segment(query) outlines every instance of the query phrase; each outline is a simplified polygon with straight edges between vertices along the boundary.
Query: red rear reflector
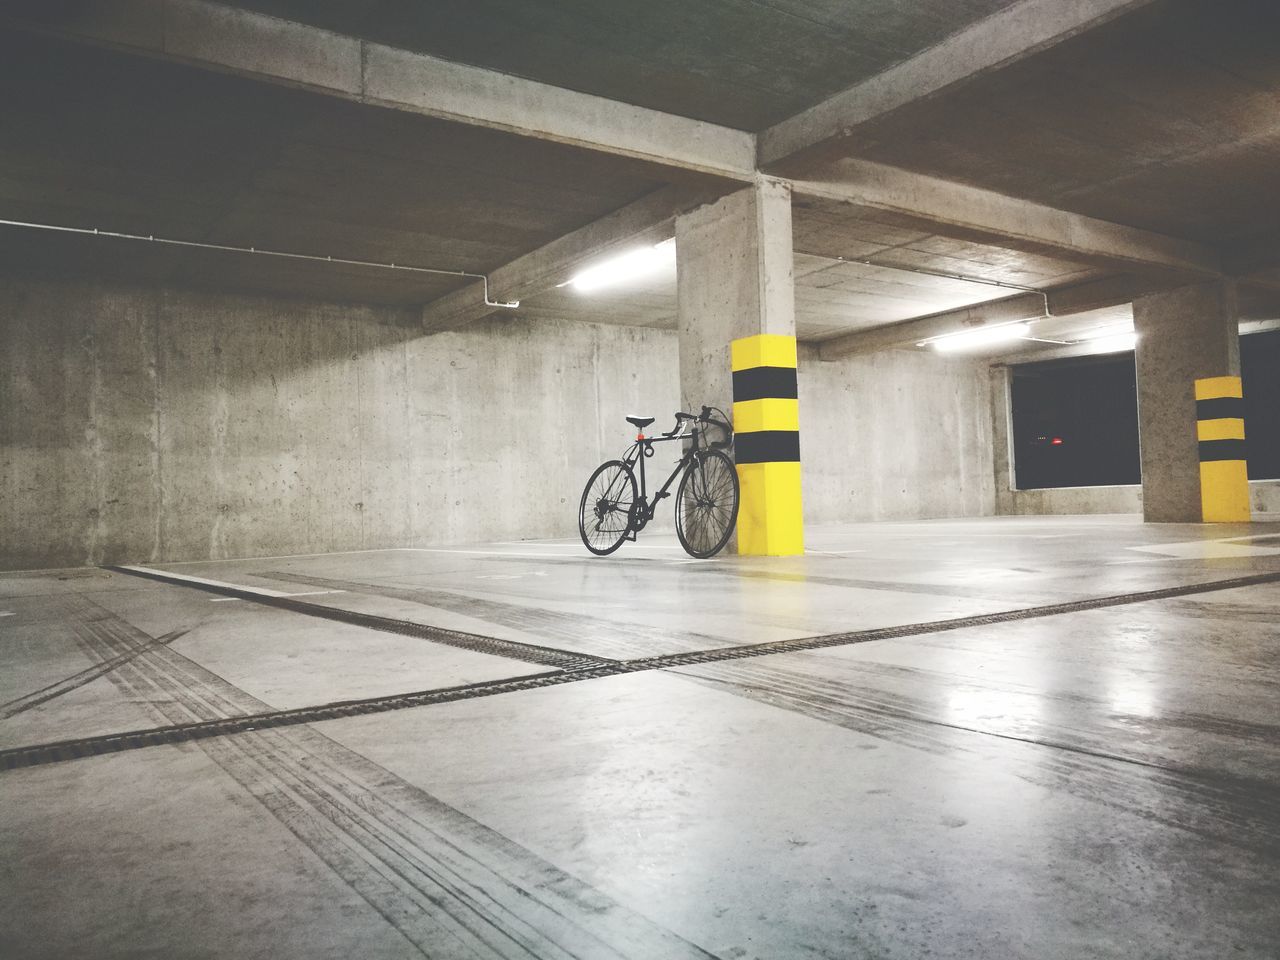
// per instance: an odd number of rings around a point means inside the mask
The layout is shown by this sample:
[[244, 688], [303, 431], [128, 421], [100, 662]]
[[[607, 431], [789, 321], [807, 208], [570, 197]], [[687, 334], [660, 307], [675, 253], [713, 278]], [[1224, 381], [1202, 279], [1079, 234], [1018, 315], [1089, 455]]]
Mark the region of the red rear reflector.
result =
[[637, 440], [640, 441], [645, 439], [643, 433], [638, 433], [637, 436]]
[[1051, 445], [1063, 445], [1064, 441], [1061, 437], [1054, 437], [1051, 441]]

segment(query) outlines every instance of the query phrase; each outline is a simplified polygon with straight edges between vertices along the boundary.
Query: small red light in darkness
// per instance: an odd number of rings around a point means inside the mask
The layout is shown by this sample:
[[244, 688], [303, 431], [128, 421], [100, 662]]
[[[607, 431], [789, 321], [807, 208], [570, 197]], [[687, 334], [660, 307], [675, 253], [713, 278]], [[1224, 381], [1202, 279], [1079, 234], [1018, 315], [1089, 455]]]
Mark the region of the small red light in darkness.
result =
[[1060, 437], [1054, 437], [1051, 441], [1051, 445], [1062, 445], [1065, 441]]

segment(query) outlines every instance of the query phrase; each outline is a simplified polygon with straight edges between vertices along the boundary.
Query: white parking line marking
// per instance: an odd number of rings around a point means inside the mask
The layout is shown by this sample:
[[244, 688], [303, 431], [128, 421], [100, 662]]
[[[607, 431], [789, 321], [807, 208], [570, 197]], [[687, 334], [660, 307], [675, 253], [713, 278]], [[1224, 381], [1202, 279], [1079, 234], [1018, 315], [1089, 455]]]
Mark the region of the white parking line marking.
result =
[[1186, 561], [1188, 558], [1182, 557], [1154, 556], [1146, 558], [1117, 560], [1109, 561], [1105, 565], [1118, 565], [1143, 564]]
[[1180, 559], [1201, 560], [1280, 555], [1280, 547], [1261, 546], [1237, 541], [1257, 539], [1257, 537], [1230, 537], [1212, 540], [1201, 540], [1129, 547], [1128, 549], [1137, 552], [1162, 555]]
[[341, 590], [326, 590], [297, 593], [290, 593], [264, 588], [199, 577], [140, 566], [122, 566], [121, 569], [187, 582], [196, 585], [201, 585], [230, 590], [235, 590], [265, 597], [282, 598], [319, 595], [346, 592]]
[[[574, 557], [562, 554], [540, 553], [532, 553], [516, 551], [496, 551], [443, 548], [397, 548], [403, 551], [433, 553], [464, 556], [469, 555], [523, 559], [574, 559]], [[584, 556], [576, 559], [590, 559]]]
[[[288, 597], [304, 597], [331, 594], [338, 594], [345, 593], [345, 590], [323, 590], [288, 594], [279, 594], [279, 596]], [[240, 600], [241, 598], [236, 597], [213, 598], [209, 602], [230, 602]], [[253, 588], [243, 587], [236, 586], [235, 589], [246, 590], [253, 590]]]
[[218, 563], [233, 563], [272, 560], [285, 560], [315, 558], [323, 558], [350, 555], [383, 553], [394, 552], [400, 548], [380, 548], [374, 549], [330, 552], [326, 553], [298, 554], [258, 557], [258, 556], [188, 561], [170, 561], [170, 565], [188, 565]]
[[0, 617], [6, 617], [16, 615], [12, 612], [6, 612], [0, 611]]

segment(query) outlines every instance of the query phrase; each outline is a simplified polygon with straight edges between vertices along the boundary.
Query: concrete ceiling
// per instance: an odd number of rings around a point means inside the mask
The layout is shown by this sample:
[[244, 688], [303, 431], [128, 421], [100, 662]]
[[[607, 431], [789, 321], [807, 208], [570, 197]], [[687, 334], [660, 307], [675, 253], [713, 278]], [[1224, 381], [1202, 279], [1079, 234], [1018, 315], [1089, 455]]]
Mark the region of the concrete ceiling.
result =
[[[1069, 285], [1099, 276], [1100, 271], [1071, 260], [948, 235], [906, 217], [832, 201], [798, 198], [794, 203], [793, 243], [797, 251], [825, 257], [868, 262], [883, 267], [923, 271], [1034, 288]], [[904, 276], [903, 282], [917, 283]]]
[[[0, 78], [23, 95], [8, 98], [0, 163], [0, 217], [486, 273], [672, 183], [724, 187], [725, 181], [612, 155], [24, 34], [0, 34]], [[1208, 0], [1158, 0], [1144, 9], [861, 128], [845, 145], [859, 157], [1136, 227], [1220, 245], [1280, 234], [1280, 65], [1270, 43], [1280, 32], [1280, 8], [1263, 0], [1232, 0], [1229, 16]], [[755, 131], [926, 48], [1012, 0], [709, 0], [705, 3], [478, 0], [465, 5], [401, 0], [237, 0], [232, 4], [385, 43], [695, 118]], [[1048, 248], [846, 202], [803, 197], [794, 206], [798, 333], [811, 342], [1006, 297], [1019, 288], [1052, 291], [1108, 276], [1097, 260], [1077, 262]], [[396, 305], [423, 304], [461, 286], [463, 280], [0, 228], [0, 252], [9, 270], [69, 272]], [[675, 322], [673, 275], [586, 297], [558, 288], [524, 299], [526, 315], [668, 327]], [[1074, 326], [1057, 320], [1037, 325], [1050, 338], [1070, 338]]]
[[[19, 94], [6, 99], [0, 167], [0, 217], [199, 241], [471, 271], [487, 271], [663, 186], [672, 174], [637, 161], [388, 110], [30, 36], [0, 33], [0, 83]], [[459, 285], [453, 278], [301, 263], [2, 228], [0, 254], [12, 270], [94, 273], [378, 303], [423, 303]]]
[[1211, 243], [1247, 240], [1273, 234], [1280, 212], [1280, 60], [1275, 51], [1280, 32], [1280, 5], [1271, 0], [1163, 0], [1146, 8], [981, 79], [956, 92], [913, 104], [859, 131], [851, 150], [861, 157], [1132, 226]]
[[[801, 340], [816, 342], [859, 330], [1007, 297], [1023, 288], [1048, 289], [1076, 285], [1105, 275], [1099, 269], [1067, 260], [939, 235], [901, 217], [823, 200], [797, 200], [793, 206], [797, 331]], [[532, 318], [563, 318], [673, 329], [675, 325], [676, 307], [675, 270], [584, 295], [569, 288], [553, 289], [525, 300], [519, 313]]]
[[[1164, 0], [963, 88], [898, 111], [849, 140], [854, 155], [1109, 221], [1219, 245], [1272, 237], [1280, 220], [1280, 67], [1273, 44], [1280, 31], [1280, 6], [1261, 0], [1238, 0], [1224, 8], [1207, 0]], [[1010, 291], [900, 272], [897, 268], [989, 280], [1040, 290], [1058, 290], [1107, 276], [1107, 270], [999, 240], [977, 242], [951, 230], [946, 236], [923, 223], [841, 203], [804, 199], [795, 204], [797, 318], [800, 337], [814, 341], [1008, 296]], [[670, 326], [674, 312], [673, 287], [669, 281], [631, 292], [619, 291], [597, 306], [629, 321]], [[1033, 332], [1046, 340], [1075, 340], [1091, 329], [1130, 322], [1127, 306], [1037, 321]], [[549, 313], [577, 315], [585, 311], [580, 298], [561, 292], [541, 303]], [[1275, 313], [1274, 296], [1251, 307], [1260, 316]], [[1022, 350], [1054, 349], [1054, 345], [1027, 342]], [[873, 263], [832, 263], [829, 257]]]
[[1083, 283], [1104, 275], [1098, 268], [1061, 258], [940, 234], [907, 218], [824, 200], [797, 200], [794, 209], [794, 244], [796, 252], [796, 301], [798, 332], [802, 340], [821, 341], [847, 333], [1007, 297], [1022, 289], [1049, 290]]
[[[11, 100], [6, 148], [0, 155], [0, 218], [357, 259], [485, 272], [659, 188], [674, 175], [640, 162], [318, 96], [246, 80], [25, 35], [0, 34], [0, 79], [36, 94]], [[1009, 289], [910, 272], [918, 270], [1031, 286], [1077, 283], [1097, 273], [1079, 264], [938, 235], [898, 217], [820, 200], [797, 201], [795, 222], [800, 336], [813, 340], [1008, 295]], [[351, 301], [406, 305], [428, 301], [463, 283], [451, 278], [0, 228], [0, 250], [10, 269], [95, 275]], [[527, 300], [526, 314], [664, 326], [674, 324], [674, 278], [650, 287], [631, 287], [588, 300], [563, 290]]]
[[[1005, 298], [1015, 291], [1005, 287], [839, 260], [797, 252], [795, 264], [797, 334], [801, 340], [813, 342], [860, 330], [972, 304]], [[590, 293], [579, 293], [571, 287], [556, 288], [525, 300], [516, 314], [535, 319], [566, 319], [672, 329], [676, 326], [676, 277], [675, 269]]]
[[1013, 4], [1014, 0], [722, 0], [469, 0], [464, 3], [414, 0], [232, 0], [234, 5], [323, 27], [333, 31], [667, 112], [746, 130], [759, 130], [925, 49], [967, 25]]

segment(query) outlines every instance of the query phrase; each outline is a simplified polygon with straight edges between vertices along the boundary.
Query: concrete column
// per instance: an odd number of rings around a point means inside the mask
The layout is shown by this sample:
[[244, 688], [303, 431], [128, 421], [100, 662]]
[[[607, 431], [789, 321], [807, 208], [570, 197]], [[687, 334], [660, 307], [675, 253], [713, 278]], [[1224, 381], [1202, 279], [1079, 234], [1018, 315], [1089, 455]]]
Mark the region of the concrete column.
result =
[[1239, 375], [1238, 310], [1234, 281], [1221, 280], [1154, 293], [1133, 302], [1134, 325], [1138, 336], [1136, 355], [1142, 471], [1144, 517], [1147, 522], [1202, 522], [1201, 482], [1195, 380]]
[[[738, 550], [742, 553], [782, 555], [803, 552], [798, 459], [794, 453], [797, 422], [795, 391], [795, 318], [790, 185], [763, 177], [752, 186], [676, 218], [678, 266], [678, 324], [682, 402], [686, 410], [697, 411], [703, 404], [733, 412], [734, 396], [734, 370], [738, 368], [740, 384], [747, 365], [754, 369], [790, 366], [791, 385], [776, 386], [787, 376], [754, 375], [754, 390], [770, 403], [767, 418], [760, 402], [750, 410], [753, 426], [737, 425], [739, 431], [755, 432], [752, 463], [739, 455], [738, 474], [743, 488], [738, 527]], [[780, 463], [768, 462], [767, 451], [777, 449]], [[741, 420], [741, 402], [734, 421]]]
[[729, 345], [733, 340], [760, 334], [795, 336], [791, 195], [789, 183], [764, 178], [756, 184], [675, 219], [678, 266], [678, 323], [682, 403], [695, 412], [702, 403], [728, 410], [733, 400]]

